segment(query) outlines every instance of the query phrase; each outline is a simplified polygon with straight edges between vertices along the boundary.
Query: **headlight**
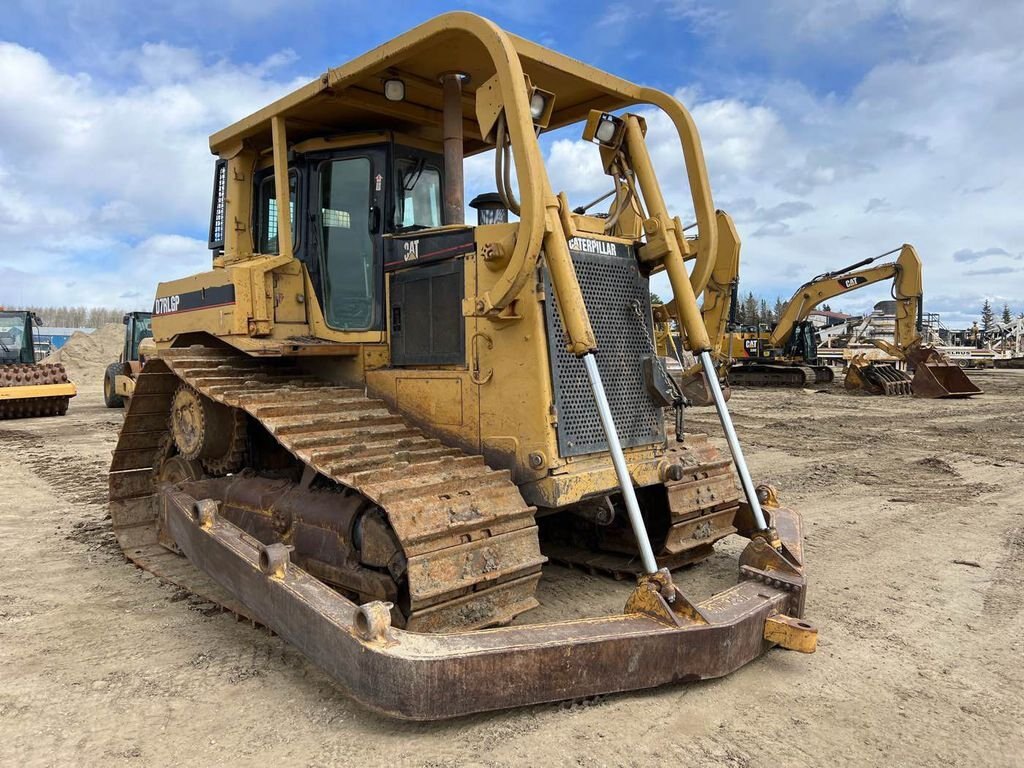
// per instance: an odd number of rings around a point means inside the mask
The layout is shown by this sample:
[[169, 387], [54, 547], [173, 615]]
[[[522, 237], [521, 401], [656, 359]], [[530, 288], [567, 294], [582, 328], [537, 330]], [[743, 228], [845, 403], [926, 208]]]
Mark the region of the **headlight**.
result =
[[541, 92], [537, 91], [532, 95], [530, 103], [531, 116], [535, 121], [540, 119], [544, 113], [546, 105], [546, 100], [544, 96]]
[[387, 100], [395, 102], [403, 101], [405, 97], [405, 84], [403, 80], [395, 78], [391, 78], [384, 81], [384, 94]]
[[620, 118], [609, 113], [603, 113], [593, 110], [590, 114], [587, 125], [584, 131], [584, 140], [595, 141], [603, 146], [613, 149], [617, 148], [621, 145], [625, 130], [625, 122]]

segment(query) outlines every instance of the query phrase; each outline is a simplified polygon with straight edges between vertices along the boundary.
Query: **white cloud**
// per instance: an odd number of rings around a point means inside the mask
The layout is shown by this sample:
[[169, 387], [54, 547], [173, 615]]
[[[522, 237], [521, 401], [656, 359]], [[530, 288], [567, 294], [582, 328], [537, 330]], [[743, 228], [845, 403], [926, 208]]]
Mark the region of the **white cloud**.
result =
[[[700, 130], [716, 203], [733, 214], [743, 240], [742, 289], [786, 297], [805, 279], [911, 242], [924, 260], [925, 310], [943, 311], [947, 325], [970, 324], [986, 296], [1000, 305], [1007, 300], [1015, 312], [1024, 310], [1024, 271], [1006, 262], [1020, 254], [1024, 230], [1017, 208], [1024, 195], [1024, 146], [1018, 138], [1024, 121], [1024, 52], [1017, 41], [1024, 26], [1024, 5], [1005, 12], [954, 3], [884, 2], [772, 3], [738, 2], [729, 7], [681, 0], [669, 5], [713, 46], [724, 40], [738, 46], [752, 46], [765, 55], [793, 56], [798, 49], [815, 51], [822, 59], [876, 55], [854, 86], [842, 93], [816, 93], [793, 79], [760, 77], [734, 83], [733, 97], [706, 99], [700, 83], [688, 83], [675, 94], [689, 107]], [[692, 214], [678, 142], [669, 122], [659, 114], [647, 114], [648, 140], [670, 206], [688, 222]], [[590, 162], [580, 145], [558, 144], [552, 150], [552, 174], [574, 192], [582, 185], [570, 173]], [[878, 285], [830, 303], [862, 311], [889, 294], [888, 285]], [[655, 289], [668, 293], [661, 279]]]
[[[802, 280], [911, 241], [924, 259], [926, 308], [944, 312], [950, 326], [970, 322], [985, 297], [1024, 310], [1024, 273], [1018, 268], [1024, 231], [1017, 208], [1024, 194], [1024, 147], [1018, 137], [1024, 121], [1024, 50], [1019, 46], [1024, 4], [966, 4], [945, 0], [833, 0], [818, 4], [738, 0], [732, 4], [665, 0], [658, 7], [689, 26], [711, 51], [742, 51], [774, 65], [723, 80], [715, 73], [680, 84], [677, 94], [693, 113], [701, 135], [717, 204], [733, 213], [743, 239], [743, 288], [786, 297]], [[0, 232], [6, 247], [0, 258], [0, 302], [123, 304], [136, 293], [144, 306], [156, 281], [202, 269], [209, 261], [201, 236], [208, 213], [211, 164], [206, 136], [296, 86], [279, 73], [296, 55], [284, 50], [255, 66], [241, 66], [192, 50], [154, 41], [129, 51], [109, 50], [107, 60], [87, 72], [56, 66], [44, 56], [14, 43], [0, 45]], [[574, 206], [588, 201], [610, 188], [594, 147], [580, 143], [577, 127], [544, 140], [553, 186], [567, 191]], [[694, 220], [678, 140], [665, 117], [647, 112], [651, 150], [671, 207], [686, 223]], [[489, 152], [467, 161], [467, 193], [493, 190], [493, 156]], [[851, 79], [829, 94], [811, 76], [818, 65], [839, 66]], [[881, 285], [830, 303], [858, 311], [889, 294]], [[244, 5], [253, 13], [273, 11], [279, 0]]]
[[6, 245], [0, 259], [0, 303], [60, 303], [123, 306], [126, 296], [138, 294], [134, 306], [148, 305], [157, 281], [208, 268], [209, 256], [204, 243], [187, 236], [202, 232], [208, 212], [213, 159], [208, 150], [208, 134], [241, 117], [304, 81], [276, 80], [275, 68], [292, 59], [287, 51], [253, 67], [238, 67], [223, 61], [205, 61], [197, 52], [157, 43], [113, 56], [126, 84], [115, 88], [82, 73], [60, 71], [39, 53], [10, 42], [0, 45], [0, 173], [0, 232]]

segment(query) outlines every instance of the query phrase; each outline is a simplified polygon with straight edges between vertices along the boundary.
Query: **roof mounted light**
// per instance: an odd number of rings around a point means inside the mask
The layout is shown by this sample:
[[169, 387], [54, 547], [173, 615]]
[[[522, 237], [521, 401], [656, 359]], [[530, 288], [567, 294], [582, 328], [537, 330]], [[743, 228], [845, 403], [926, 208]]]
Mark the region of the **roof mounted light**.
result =
[[539, 119], [543, 114], [545, 106], [545, 101], [544, 96], [541, 92], [536, 92], [532, 95], [530, 105], [531, 115], [534, 120]]
[[601, 112], [597, 110], [591, 110], [583, 135], [584, 140], [594, 142], [610, 149], [616, 149], [621, 145], [625, 132], [625, 122], [620, 118], [612, 114]]
[[384, 95], [387, 100], [395, 102], [399, 102], [405, 100], [405, 85], [404, 81], [398, 78], [389, 78], [384, 81]]
[[528, 86], [530, 86], [530, 95], [529, 104], [531, 117], [534, 124], [537, 128], [546, 128], [549, 122], [553, 112], [554, 94], [539, 88], [533, 87], [528, 81]]

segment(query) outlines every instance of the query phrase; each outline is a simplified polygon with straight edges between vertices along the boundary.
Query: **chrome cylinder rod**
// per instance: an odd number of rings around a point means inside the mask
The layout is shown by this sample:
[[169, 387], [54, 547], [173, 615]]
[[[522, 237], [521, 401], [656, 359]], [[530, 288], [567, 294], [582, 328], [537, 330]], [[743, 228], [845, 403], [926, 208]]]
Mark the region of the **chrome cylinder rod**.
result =
[[738, 440], [722, 391], [710, 352], [705, 350], [700, 353], [700, 358], [708, 385], [713, 397], [720, 422], [723, 428], [744, 492], [753, 514], [758, 530], [764, 530], [768, 527]]
[[620, 442], [594, 355], [588, 352], [581, 357], [588, 375], [600, 418], [631, 525], [640, 553], [642, 564], [647, 574], [657, 573], [658, 567], [640, 511], [632, 480], [629, 474]]

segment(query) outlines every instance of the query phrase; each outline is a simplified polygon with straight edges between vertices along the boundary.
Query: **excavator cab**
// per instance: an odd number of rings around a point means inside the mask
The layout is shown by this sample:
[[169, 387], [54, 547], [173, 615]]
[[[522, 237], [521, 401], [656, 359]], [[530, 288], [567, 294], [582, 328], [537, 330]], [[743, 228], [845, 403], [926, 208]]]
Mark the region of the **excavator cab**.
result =
[[[727, 674], [775, 645], [811, 652], [817, 632], [802, 616], [806, 590], [800, 516], [780, 503], [773, 488], [754, 485], [721, 390], [697, 297], [709, 282], [722, 243], [739, 242], [715, 213], [699, 138], [689, 113], [671, 96], [609, 75], [508, 33], [471, 13], [441, 16], [337, 68], [211, 137], [215, 168], [210, 230], [211, 270], [158, 285], [153, 318], [154, 352], [138, 377], [110, 468], [112, 526], [127, 556], [141, 566], [268, 626], [304, 651], [366, 705], [398, 717], [428, 719]], [[666, 271], [679, 317], [721, 421], [731, 456], [722, 456], [706, 437], [666, 424], [666, 411], [681, 403], [653, 348], [649, 277]], [[611, 201], [601, 213], [580, 212], [550, 185], [538, 136], [549, 129], [575, 125], [600, 160]], [[660, 108], [678, 133], [699, 234], [692, 240], [667, 207], [648, 151], [644, 110]], [[576, 604], [538, 623], [530, 619], [541, 602], [557, 603], [548, 563], [635, 582], [622, 611], [602, 616], [575, 587]], [[736, 584], [703, 600], [687, 597], [672, 572], [708, 557], [716, 542], [735, 533], [746, 538]], [[491, 151], [497, 203], [475, 227], [465, 222], [464, 158]]]

